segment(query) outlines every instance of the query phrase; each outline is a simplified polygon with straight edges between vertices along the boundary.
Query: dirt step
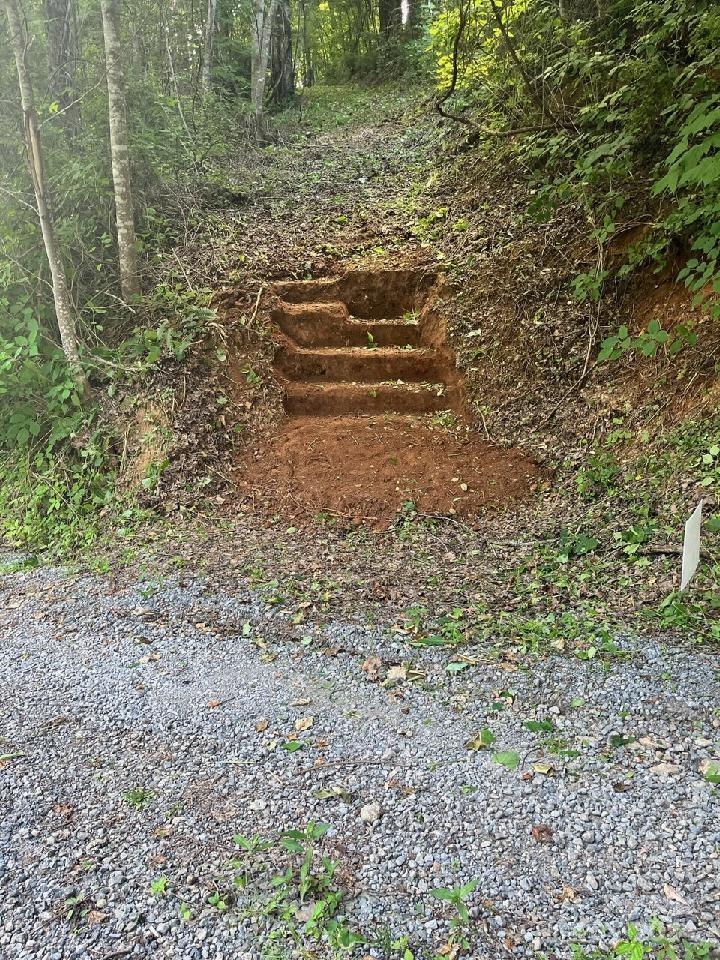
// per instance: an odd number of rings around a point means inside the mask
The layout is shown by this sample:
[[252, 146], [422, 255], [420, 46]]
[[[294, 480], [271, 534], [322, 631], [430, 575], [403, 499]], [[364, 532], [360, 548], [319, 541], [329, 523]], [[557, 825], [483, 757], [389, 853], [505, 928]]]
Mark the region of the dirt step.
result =
[[344, 381], [375, 383], [398, 380], [410, 382], [431, 383], [440, 382], [444, 379], [442, 369], [434, 350], [429, 349], [375, 348], [361, 347], [311, 349], [283, 348], [276, 357], [276, 367], [289, 379], [309, 382]]
[[452, 388], [444, 389], [438, 396], [439, 388], [415, 384], [379, 384], [371, 386], [367, 384], [355, 383], [305, 383], [291, 382], [286, 385], [284, 404], [286, 412], [291, 415], [330, 416], [357, 415], [384, 413], [396, 413], [415, 414], [451, 409], [456, 399]]
[[350, 317], [347, 307], [341, 303], [293, 304], [282, 303], [272, 317], [283, 332], [303, 347], [368, 346], [371, 342], [379, 347], [394, 346], [419, 346], [421, 342], [420, 328], [417, 324], [396, 320], [360, 320]]

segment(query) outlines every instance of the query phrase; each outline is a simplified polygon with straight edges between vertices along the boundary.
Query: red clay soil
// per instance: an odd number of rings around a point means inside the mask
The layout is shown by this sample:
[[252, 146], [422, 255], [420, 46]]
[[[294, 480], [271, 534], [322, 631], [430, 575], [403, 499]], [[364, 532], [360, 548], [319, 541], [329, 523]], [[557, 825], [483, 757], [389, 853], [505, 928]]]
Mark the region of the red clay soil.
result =
[[420, 513], [447, 515], [470, 519], [488, 506], [498, 506], [529, 495], [543, 479], [542, 472], [529, 456], [516, 449], [499, 448], [475, 438], [460, 438], [444, 429], [401, 416], [382, 415], [371, 417], [297, 417], [287, 420], [268, 443], [249, 452], [239, 468], [241, 494], [245, 494], [247, 506], [294, 518], [310, 518], [322, 513], [380, 526], [392, 523], [407, 502], [412, 501]]

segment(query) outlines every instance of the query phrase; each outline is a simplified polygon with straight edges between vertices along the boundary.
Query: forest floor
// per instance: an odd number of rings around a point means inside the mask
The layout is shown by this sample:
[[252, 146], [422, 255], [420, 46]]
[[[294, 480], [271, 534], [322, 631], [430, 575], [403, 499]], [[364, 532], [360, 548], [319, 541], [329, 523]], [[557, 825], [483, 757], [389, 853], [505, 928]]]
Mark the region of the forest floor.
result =
[[[168, 516], [139, 530], [119, 528], [88, 557], [68, 566], [35, 566], [33, 557], [6, 555], [0, 589], [3, 628], [0, 762], [1, 954], [13, 960], [82, 958], [377, 957], [559, 957], [612, 945], [631, 921], [647, 936], [654, 918], [673, 936], [720, 945], [719, 723], [713, 567], [704, 563], [689, 599], [675, 594], [682, 524], [703, 480], [694, 467], [714, 427], [645, 420], [607, 380], [568, 394], [584, 364], [588, 318], [563, 298], [553, 344], [532, 341], [541, 274], [562, 273], [560, 228], [532, 276], [533, 247], [512, 260], [512, 293], [480, 254], [520, 245], [508, 232], [520, 200], [476, 205], [484, 237], [456, 223], [453, 195], [433, 185], [432, 130], [403, 113], [408, 103], [339, 94], [311, 124], [245, 161], [236, 177], [247, 204], [217, 212], [173, 253], [188, 286], [220, 287], [222, 362], [186, 369], [172, 396], [174, 446], [151, 501]], [[487, 476], [508, 485], [507, 464], [536, 471], [508, 503], [451, 512], [446, 476], [437, 503], [412, 490], [442, 458], [420, 457], [407, 488], [391, 481], [380, 524], [362, 521], [367, 502], [323, 501], [319, 479], [302, 509], [270, 489], [295, 489], [281, 473], [283, 456], [302, 457], [302, 438], [270, 468], [262, 455], [283, 428], [281, 385], [272, 371], [276, 345], [262, 296], [275, 280], [337, 274], [368, 265], [463, 275], [469, 282], [442, 307], [479, 423], [423, 420], [429, 446], [483, 444]], [[601, 395], [623, 443], [638, 452], [635, 430], [656, 427], [638, 459], [612, 461], [618, 437], [588, 465], [588, 438], [599, 434], [597, 397]], [[183, 494], [196, 480], [212, 493], [198, 513], [187, 509]], [[325, 457], [348, 458], [342, 435], [324, 431]], [[476, 354], [470, 320], [497, 312]], [[516, 356], [522, 325], [537, 362]], [[159, 398], [178, 374], [171, 368], [155, 382]], [[257, 464], [253, 492], [244, 487], [248, 459]], [[499, 307], [521, 303], [517, 317]], [[333, 476], [321, 456], [317, 473]]]

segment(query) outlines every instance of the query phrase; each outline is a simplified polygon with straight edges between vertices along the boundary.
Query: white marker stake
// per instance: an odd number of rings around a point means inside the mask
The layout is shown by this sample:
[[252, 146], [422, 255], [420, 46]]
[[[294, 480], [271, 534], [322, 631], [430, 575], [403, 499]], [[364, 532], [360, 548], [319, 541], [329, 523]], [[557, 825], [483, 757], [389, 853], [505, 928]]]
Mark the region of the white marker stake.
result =
[[703, 500], [701, 500], [692, 514], [686, 522], [682, 560], [681, 591], [685, 589], [692, 579], [698, 567], [700, 559], [700, 541]]

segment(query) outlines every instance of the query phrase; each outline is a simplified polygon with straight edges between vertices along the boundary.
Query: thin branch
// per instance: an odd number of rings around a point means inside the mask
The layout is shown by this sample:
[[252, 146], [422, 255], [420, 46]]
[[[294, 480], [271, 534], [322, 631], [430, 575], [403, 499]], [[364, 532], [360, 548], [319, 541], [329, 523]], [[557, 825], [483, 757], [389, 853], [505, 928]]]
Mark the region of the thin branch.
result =
[[[467, 23], [467, 5], [465, 0], [460, 0], [458, 26], [453, 39], [452, 58], [452, 70], [450, 84], [443, 94], [437, 98], [434, 105], [437, 112], [443, 117], [467, 126], [477, 134], [494, 137], [509, 137], [566, 128], [571, 125], [559, 122], [555, 119], [551, 122], [512, 128], [507, 130], [497, 130], [479, 124], [470, 118], [448, 110], [443, 106], [455, 92], [458, 80], [460, 47]], [[499, 14], [500, 25], [506, 47], [515, 61], [532, 98], [538, 104], [538, 98], [532, 84], [523, 67], [512, 44], [503, 22], [501, 10], [496, 7], [495, 0], [490, 0], [497, 19]], [[540, 103], [541, 112], [547, 112], [544, 105]]]
[[547, 114], [557, 123], [556, 119], [548, 109], [543, 100], [539, 95], [535, 84], [529, 76], [515, 48], [503, 17], [503, 9], [498, 5], [497, 0], [489, 0], [496, 22], [503, 38], [503, 42], [521, 77], [529, 95], [543, 114]]

